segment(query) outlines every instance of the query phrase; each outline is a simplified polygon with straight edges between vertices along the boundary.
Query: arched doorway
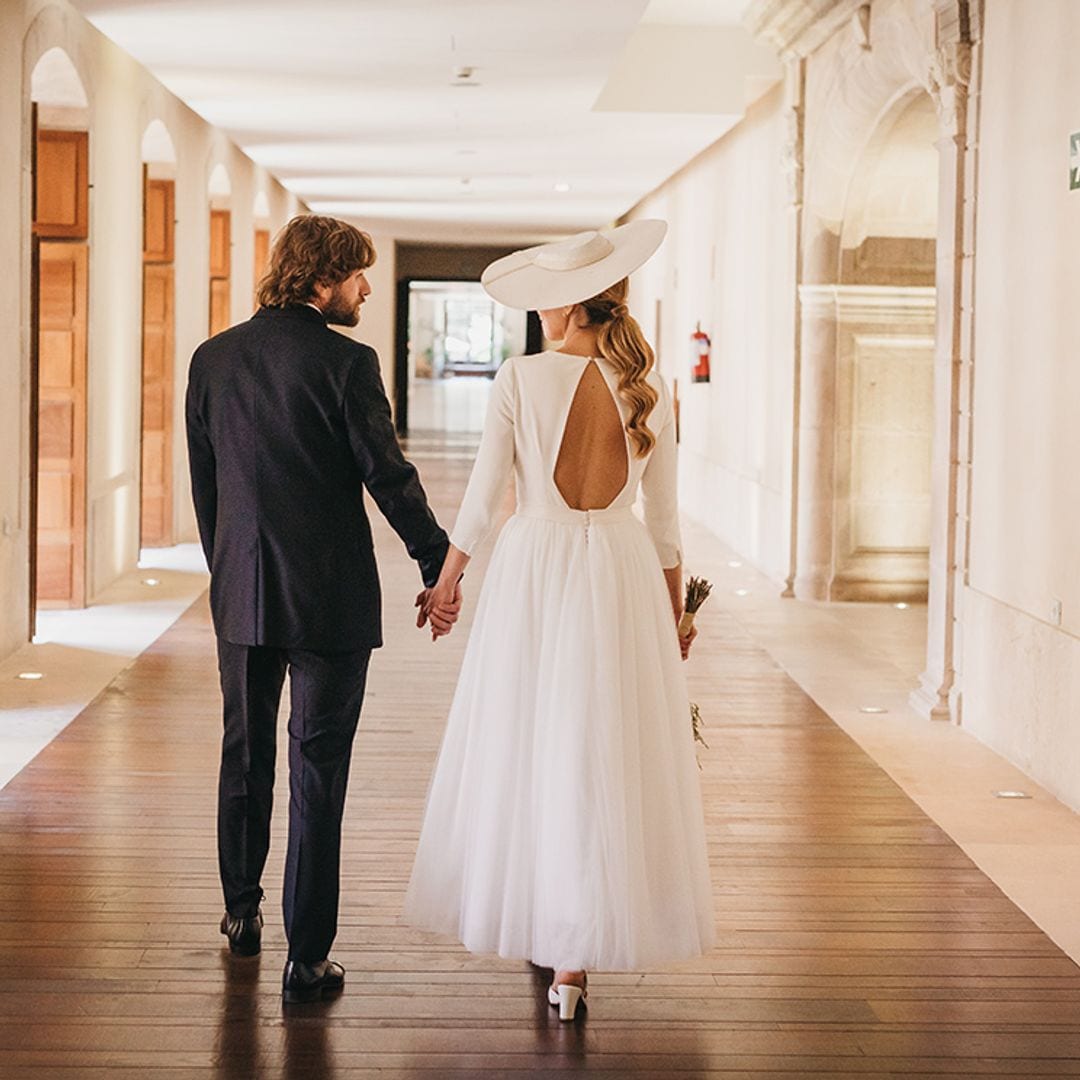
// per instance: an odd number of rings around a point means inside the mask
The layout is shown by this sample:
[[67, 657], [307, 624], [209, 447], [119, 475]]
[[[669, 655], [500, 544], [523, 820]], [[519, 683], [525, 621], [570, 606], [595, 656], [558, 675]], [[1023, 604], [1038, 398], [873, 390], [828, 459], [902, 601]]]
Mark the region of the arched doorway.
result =
[[68, 54], [57, 46], [44, 52], [33, 68], [30, 80], [33, 168], [31, 285], [33, 329], [31, 337], [31, 550], [30, 567], [31, 627], [38, 607], [76, 608], [85, 606], [86, 586], [87, 362], [88, 294], [90, 228], [89, 195], [90, 117], [86, 90]]
[[849, 187], [840, 235], [836, 312], [837, 324], [835, 508], [831, 599], [921, 602], [927, 599], [930, 551], [935, 321], [935, 258], [938, 206], [937, 114], [931, 97], [920, 89], [897, 102], [878, 123], [861, 156]]
[[173, 544], [173, 390], [175, 351], [174, 322], [175, 283], [174, 274], [175, 199], [176, 155], [172, 139], [160, 119], [150, 122], [143, 136], [141, 152], [144, 208], [143, 226], [141, 485], [140, 502], [140, 547], [159, 547]]
[[220, 163], [213, 169], [208, 182], [208, 194], [210, 207], [209, 224], [209, 332], [211, 336], [227, 328], [231, 323], [231, 182], [226, 168]]

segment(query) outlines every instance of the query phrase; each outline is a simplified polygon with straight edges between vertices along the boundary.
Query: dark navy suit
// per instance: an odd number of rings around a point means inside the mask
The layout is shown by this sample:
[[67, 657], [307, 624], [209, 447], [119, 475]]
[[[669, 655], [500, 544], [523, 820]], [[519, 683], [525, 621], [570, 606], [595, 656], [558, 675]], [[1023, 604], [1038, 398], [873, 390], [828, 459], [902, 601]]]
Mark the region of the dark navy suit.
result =
[[262, 898], [260, 882], [269, 842], [278, 707], [286, 669], [290, 675], [290, 820], [283, 904], [290, 959], [314, 963], [325, 958], [336, 931], [341, 823], [350, 759], [371, 650], [382, 644], [380, 588], [363, 491], [365, 487], [419, 565], [425, 586], [434, 584], [448, 548], [448, 538], [431, 513], [414, 467], [401, 456], [374, 351], [330, 329], [315, 307], [262, 308], [253, 318], [201, 344], [191, 362], [186, 409], [192, 489], [202, 545], [211, 571], [211, 599], [224, 701], [224, 731], [218, 813], [219, 860], [227, 909], [234, 915], [252, 914]]

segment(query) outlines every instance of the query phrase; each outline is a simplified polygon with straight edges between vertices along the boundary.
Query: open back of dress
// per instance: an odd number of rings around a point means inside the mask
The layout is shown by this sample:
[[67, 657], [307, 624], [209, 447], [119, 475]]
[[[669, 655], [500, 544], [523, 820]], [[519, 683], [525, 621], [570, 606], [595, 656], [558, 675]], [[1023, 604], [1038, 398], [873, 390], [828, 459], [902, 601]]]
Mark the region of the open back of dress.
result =
[[568, 413], [554, 470], [554, 483], [568, 506], [574, 509], [585, 510], [607, 508], [626, 486], [629, 472], [627, 438], [619, 411], [610, 389], [595, 361], [590, 360], [580, 378]]

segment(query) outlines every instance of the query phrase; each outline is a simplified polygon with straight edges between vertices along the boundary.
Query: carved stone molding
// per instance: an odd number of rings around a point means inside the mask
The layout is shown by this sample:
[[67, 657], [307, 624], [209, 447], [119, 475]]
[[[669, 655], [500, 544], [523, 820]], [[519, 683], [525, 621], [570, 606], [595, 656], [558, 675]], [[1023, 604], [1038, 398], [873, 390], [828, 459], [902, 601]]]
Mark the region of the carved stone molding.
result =
[[791, 60], [786, 64], [785, 81], [785, 138], [781, 156], [781, 168], [785, 176], [789, 206], [796, 208], [801, 207], [803, 202], [803, 180], [805, 139], [804, 62], [800, 60]]
[[798, 289], [804, 317], [817, 318], [833, 317], [840, 323], [865, 323], [886, 321], [893, 325], [914, 325], [933, 324], [935, 316], [936, 289], [932, 287], [871, 286], [830, 284], [803, 284]]
[[772, 44], [783, 57], [808, 56], [851, 18], [866, 0], [753, 0], [743, 18], [743, 25], [754, 35]]
[[972, 67], [972, 52], [970, 44], [963, 42], [956, 42], [950, 45], [938, 47], [929, 59], [927, 78], [928, 89], [935, 104], [943, 133], [954, 138], [961, 133], [963, 125], [963, 106], [971, 79]]

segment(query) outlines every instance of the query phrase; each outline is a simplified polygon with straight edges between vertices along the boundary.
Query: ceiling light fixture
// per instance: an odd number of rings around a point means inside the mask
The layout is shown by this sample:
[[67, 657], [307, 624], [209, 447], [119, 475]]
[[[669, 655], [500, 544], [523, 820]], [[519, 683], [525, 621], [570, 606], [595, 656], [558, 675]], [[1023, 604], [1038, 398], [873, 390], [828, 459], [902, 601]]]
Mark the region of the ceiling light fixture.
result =
[[153, 577], [149, 577], [142, 580], [142, 584], [151, 587], [155, 587], [161, 584], [159, 579]]
[[878, 706], [863, 706], [859, 708], [859, 712], [866, 714], [884, 714], [889, 711], [884, 707]]
[[907, 610], [910, 606], [905, 602], [899, 602], [893, 606], [898, 610]]
[[726, 564], [731, 568], [741, 568], [743, 564], [741, 561], [735, 560], [731, 560]]
[[571, 185], [566, 182], [558, 182], [554, 184], [554, 191], [561, 193], [568, 193], [571, 189]]
[[451, 83], [452, 86], [461, 87], [468, 87], [481, 85], [477, 78], [477, 68], [470, 66], [458, 66], [453, 69]]
[[18, 673], [17, 678], [28, 681], [35, 681], [43, 679], [43, 673], [35, 671], [26, 671]]
[[738, 596], [743, 597], [749, 595], [749, 589], [742, 588], [734, 590], [734, 594]]
[[1023, 791], [1017, 790], [1009, 790], [1008, 789], [993, 792], [994, 797], [1005, 799], [1031, 799], [1033, 796]]

